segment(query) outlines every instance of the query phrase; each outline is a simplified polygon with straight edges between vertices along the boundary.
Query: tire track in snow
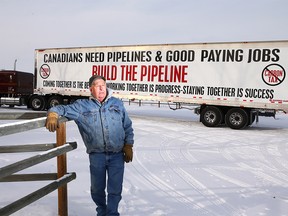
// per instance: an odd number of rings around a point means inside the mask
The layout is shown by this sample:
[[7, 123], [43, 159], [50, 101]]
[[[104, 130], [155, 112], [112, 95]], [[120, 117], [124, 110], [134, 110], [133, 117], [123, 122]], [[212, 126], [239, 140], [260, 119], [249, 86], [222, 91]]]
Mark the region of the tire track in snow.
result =
[[[258, 135], [258, 131], [236, 131], [239, 133], [247, 133], [247, 135], [240, 134], [240, 137], [247, 137], [247, 140], [236, 140], [236, 138], [231, 137], [231, 145], [228, 146], [227, 144], [223, 145], [219, 149], [224, 157], [232, 162], [234, 161], [238, 161], [237, 165], [243, 170], [250, 171], [256, 178], [268, 181], [273, 183], [279, 185], [287, 184], [288, 175], [283, 173], [284, 172], [279, 173], [279, 170], [288, 170], [288, 167], [284, 165], [287, 164], [287, 156], [286, 146], [282, 144], [286, 142], [287, 135], [281, 133], [276, 137], [270, 135], [268, 131], [264, 136], [262, 130]], [[245, 142], [250, 143], [249, 139], [257, 140], [252, 144], [246, 147]], [[268, 169], [270, 173], [265, 173]], [[238, 162], [242, 160], [242, 162]], [[283, 180], [281, 183], [281, 179]]]
[[180, 192], [163, 180], [156, 175], [149, 171], [149, 169], [145, 167], [145, 165], [137, 159], [137, 155], [136, 158], [138, 164], [136, 164], [141, 166], [141, 169], [134, 167], [143, 178], [145, 179], [152, 185], [161, 192], [176, 200], [182, 204], [190, 208], [192, 204], [193, 210], [195, 210], [196, 215], [213, 215], [215, 214], [211, 214], [211, 212], [205, 209], [202, 208], [204, 207], [198, 204], [195, 204], [193, 199]]
[[[266, 195], [267, 191], [261, 189], [263, 185], [271, 184], [276, 186], [277, 185], [283, 186], [288, 184], [287, 180], [288, 178], [287, 172], [288, 168], [286, 165], [287, 163], [287, 145], [285, 145], [287, 139], [287, 135], [281, 131], [277, 137], [274, 130], [272, 136], [268, 130], [265, 134], [261, 131], [241, 131], [237, 131], [240, 135], [240, 137], [245, 137], [245, 140], [230, 139], [232, 145], [227, 145], [227, 140], [225, 145], [222, 145], [219, 149], [224, 157], [232, 162], [236, 162], [239, 169], [246, 172], [250, 172], [253, 177], [259, 180], [256, 181], [258, 185], [252, 184], [254, 185], [248, 186], [242, 185], [243, 188], [247, 188], [246, 193], [253, 194], [257, 194], [262, 193]], [[242, 133], [247, 133], [247, 135], [240, 134]], [[249, 145], [245, 145], [245, 143], [250, 143]], [[250, 139], [253, 140], [251, 143]]]
[[287, 185], [288, 174], [283, 173], [279, 173], [278, 170], [284, 170], [288, 171], [287, 160], [288, 156], [286, 152], [286, 149], [283, 144], [281, 146], [282, 141], [286, 142], [284, 141], [286, 140], [278, 140], [277, 143], [261, 145], [259, 145], [259, 148], [265, 160], [264, 162], [269, 165], [269, 169], [271, 170], [273, 177], [268, 178], [268, 180], [274, 179], [273, 183], [274, 182], [276, 181], [275, 177], [277, 177], [282, 181], [281, 185], [286, 183]]
[[[176, 200], [183, 205], [191, 209], [191, 205], [192, 206], [193, 214], [201, 216], [201, 215], [205, 215], [209, 216], [216, 215], [218, 214], [216, 214], [207, 209], [200, 203], [196, 203], [194, 199], [188, 196], [175, 188], [169, 184], [164, 180], [158, 176], [159, 173], [155, 174], [149, 170], [142, 160], [139, 159], [138, 152], [141, 152], [136, 149], [140, 147], [134, 146], [136, 147], [134, 155], [134, 160], [138, 161], [137, 162], [137, 166], [133, 165], [133, 166], [138, 173], [140, 175], [145, 179], [159, 191], [169, 196], [169, 198]], [[164, 135], [160, 135], [158, 136], [158, 133], [154, 131], [153, 132], [149, 132], [159, 137], [161, 137], [161, 143], [159, 143], [160, 146], [164, 145], [167, 141], [167, 140]], [[161, 150], [158, 147], [160, 155]]]
[[[261, 149], [261, 144], [265, 143], [265, 138], [260, 140], [255, 137], [266, 135], [262, 130], [257, 135], [257, 131], [245, 131], [229, 132], [225, 133], [226, 128], [214, 130], [209, 128], [209, 136], [206, 131], [200, 132], [198, 127], [197, 132], [199, 133], [190, 138], [189, 135], [192, 135], [193, 127], [189, 128], [192, 132], [179, 131], [177, 127], [185, 130], [183, 123], [176, 122], [175, 124], [165, 126], [165, 135], [162, 129], [158, 131], [153, 131], [146, 128], [149, 135], [161, 137], [161, 143], [158, 138], [154, 143], [155, 150], [158, 150], [156, 146], [160, 145], [159, 153], [171, 172], [167, 172], [170, 176], [182, 179], [199, 193], [202, 201], [197, 201], [197, 198], [183, 193], [175, 186], [160, 176], [160, 173], [153, 172], [153, 167], [149, 167], [145, 162], [140, 167], [135, 167], [144, 179], [146, 175], [151, 175], [148, 179], [151, 184], [161, 192], [171, 196], [168, 190], [174, 189], [182, 195], [189, 198], [189, 205], [194, 204], [193, 208], [197, 207], [202, 208], [207, 208], [205, 214], [212, 215], [218, 215], [219, 209], [221, 204], [224, 209], [220, 210], [224, 215], [245, 215], [246, 209], [245, 205], [233, 206], [228, 203], [224, 203], [222, 198], [209, 189], [210, 188], [194, 177], [183, 167], [177, 167], [177, 160], [175, 164], [175, 159], [181, 159], [180, 164], [185, 160], [191, 162], [191, 164], [201, 164], [202, 175], [204, 171], [220, 179], [240, 187], [241, 194], [240, 199], [251, 197], [254, 194], [266, 194], [268, 190], [259, 191], [262, 185], [257, 185], [258, 181], [253, 183], [253, 178], [255, 177], [261, 180], [266, 179], [274, 184], [283, 186], [281, 181], [270, 174], [271, 167], [267, 166], [258, 167], [265, 160], [266, 164], [275, 162], [269, 159], [271, 151], [271, 146], [267, 149]], [[286, 162], [285, 157], [287, 154], [287, 148], [279, 144], [278, 147], [278, 152], [272, 151], [278, 156], [273, 158], [278, 161], [275, 170], [280, 169], [279, 174], [283, 181], [286, 175], [282, 171], [288, 169], [284, 167]], [[205, 163], [201, 158], [193, 156], [194, 152], [197, 154], [198, 149], [203, 156], [207, 150], [208, 155], [211, 153], [220, 158], [221, 163], [230, 164], [232, 166], [217, 166], [217, 164], [211, 166]], [[250, 173], [251, 178], [237, 178], [234, 174], [241, 174], [240, 172]], [[229, 170], [236, 171], [229, 177]], [[251, 133], [254, 137], [249, 137], [249, 133]], [[141, 170], [143, 165], [146, 170]], [[224, 134], [219, 135], [219, 131]], [[191, 152], [188, 148], [193, 148]], [[234, 192], [239, 194], [239, 190]], [[217, 209], [215, 214], [213, 209]], [[152, 128], [158, 128], [151, 125]], [[261, 155], [260, 149], [263, 151]], [[237, 198], [237, 195], [233, 197]]]
[[[229, 182], [237, 186], [244, 187], [251, 187], [251, 185], [237, 179], [233, 177], [231, 177], [220, 172], [214, 169], [207, 167], [202, 169], [204, 170], [210, 174], [221, 179], [226, 180], [224, 181]], [[188, 151], [184, 152], [182, 151], [183, 156], [189, 161], [193, 162], [196, 160], [194, 159], [191, 160], [191, 158], [193, 158], [192, 154]], [[225, 169], [230, 170], [228, 169], [232, 169], [234, 170], [238, 168], [233, 167], [229, 168], [225, 167]], [[229, 154], [228, 158], [226, 153], [226, 160], [227, 158], [231, 159], [232, 158]], [[242, 170], [244, 169], [239, 167], [238, 170]], [[224, 169], [223, 167], [222, 169]]]
[[[165, 136], [164, 138], [166, 138], [165, 146], [160, 149], [160, 153], [163, 160], [168, 164], [169, 168], [189, 185], [197, 191], [201, 196], [205, 197], [205, 201], [211, 203], [205, 205], [209, 205], [209, 209], [213, 204], [216, 208], [220, 209], [216, 212], [221, 212], [221, 215], [230, 215], [231, 212], [233, 212], [237, 211], [234, 207], [230, 205], [222, 198], [217, 195], [203, 184], [195, 178], [189, 173], [187, 171], [180, 167], [175, 167], [173, 162], [175, 157], [174, 157], [170, 154], [170, 150], [166, 148], [171, 143], [173, 144], [177, 139], [177, 145], [182, 146], [179, 141], [179, 138], [169, 139], [168, 140]], [[184, 157], [186, 160], [191, 162], [191, 157], [187, 157], [180, 149], [180, 152]], [[181, 140], [185, 145], [188, 141], [183, 141]], [[205, 207], [203, 204], [199, 203], [199, 205]], [[194, 164], [195, 163], [195, 159], [193, 159]], [[225, 207], [223, 207], [223, 204], [225, 204]], [[171, 137], [171, 132], [170, 135]], [[178, 136], [180, 135], [175, 135]]]

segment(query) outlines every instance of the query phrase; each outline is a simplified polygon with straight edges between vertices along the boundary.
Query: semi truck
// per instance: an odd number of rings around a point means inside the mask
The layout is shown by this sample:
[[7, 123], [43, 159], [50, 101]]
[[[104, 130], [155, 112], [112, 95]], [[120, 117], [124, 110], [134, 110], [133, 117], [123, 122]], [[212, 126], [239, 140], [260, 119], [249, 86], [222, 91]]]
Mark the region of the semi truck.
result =
[[72, 103], [79, 98], [86, 98], [90, 96], [88, 80], [90, 76], [97, 74], [105, 77], [107, 81], [107, 86], [113, 90], [114, 96], [123, 99], [157, 101], [175, 104], [174, 109], [193, 106], [194, 111], [200, 116], [199, 120], [207, 127], [215, 127], [219, 125], [226, 125], [233, 129], [242, 129], [252, 124], [258, 116], [275, 116], [275, 112], [288, 112], [288, 81], [285, 76], [288, 68], [288, 41], [255, 41], [251, 42], [233, 42], [170, 44], [137, 45], [117, 46], [101, 46], [35, 49], [35, 85], [34, 92], [29, 99], [28, 106], [34, 110], [44, 110], [56, 105]]
[[30, 97], [33, 93], [34, 89], [33, 80], [33, 75], [32, 73], [13, 70], [0, 70], [0, 106], [3, 105], [8, 105], [11, 107], [16, 106], [27, 105]]

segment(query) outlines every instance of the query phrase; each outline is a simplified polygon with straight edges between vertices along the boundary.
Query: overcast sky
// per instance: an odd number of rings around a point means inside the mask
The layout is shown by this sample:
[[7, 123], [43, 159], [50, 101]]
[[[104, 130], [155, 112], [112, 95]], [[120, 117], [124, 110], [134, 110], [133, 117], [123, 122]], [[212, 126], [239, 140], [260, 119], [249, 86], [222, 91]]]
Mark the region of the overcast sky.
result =
[[13, 69], [16, 61], [16, 69], [21, 71], [34, 72], [34, 50], [40, 48], [94, 46], [156, 44], [179, 43], [210, 42], [244, 41], [279, 40], [288, 40], [287, 22], [288, 18], [288, 0], [283, 0], [0, 0], [0, 24], [1, 28], [0, 53], [0, 69]]

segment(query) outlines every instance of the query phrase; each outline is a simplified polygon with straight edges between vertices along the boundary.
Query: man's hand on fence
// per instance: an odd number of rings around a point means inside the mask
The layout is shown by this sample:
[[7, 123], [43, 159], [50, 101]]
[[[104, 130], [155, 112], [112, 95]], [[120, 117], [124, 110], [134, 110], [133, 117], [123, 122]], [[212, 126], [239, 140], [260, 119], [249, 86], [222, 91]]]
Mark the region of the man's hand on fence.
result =
[[128, 163], [131, 161], [132, 163], [133, 156], [133, 152], [132, 147], [134, 146], [127, 144], [125, 144], [123, 148], [124, 156], [124, 160], [127, 164]]
[[56, 130], [59, 125], [58, 124], [58, 114], [54, 112], [50, 112], [50, 114], [49, 112], [46, 120], [46, 128], [51, 132], [57, 131]]

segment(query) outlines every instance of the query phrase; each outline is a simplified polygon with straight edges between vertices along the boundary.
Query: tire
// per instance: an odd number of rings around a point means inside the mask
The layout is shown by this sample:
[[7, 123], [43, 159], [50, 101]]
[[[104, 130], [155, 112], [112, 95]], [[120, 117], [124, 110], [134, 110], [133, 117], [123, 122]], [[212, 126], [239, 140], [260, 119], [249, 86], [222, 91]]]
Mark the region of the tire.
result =
[[46, 106], [46, 102], [45, 98], [39, 95], [33, 95], [30, 100], [29, 103], [29, 108], [30, 106], [33, 110], [37, 111], [41, 111], [45, 110]]
[[225, 117], [225, 121], [226, 125], [230, 127], [232, 129], [242, 129], [246, 127], [248, 125], [249, 119], [248, 113], [243, 109], [239, 108], [232, 108], [226, 113]]
[[221, 123], [223, 119], [223, 115], [222, 111], [218, 107], [212, 106], [206, 106], [201, 112], [200, 116], [200, 120], [205, 126], [209, 127], [213, 127], [217, 126]]
[[47, 108], [48, 109], [54, 106], [61, 105], [59, 104], [63, 104], [63, 98], [61, 96], [55, 95], [53, 96], [52, 96], [48, 99]]

